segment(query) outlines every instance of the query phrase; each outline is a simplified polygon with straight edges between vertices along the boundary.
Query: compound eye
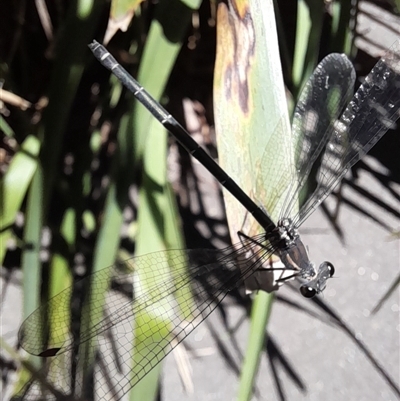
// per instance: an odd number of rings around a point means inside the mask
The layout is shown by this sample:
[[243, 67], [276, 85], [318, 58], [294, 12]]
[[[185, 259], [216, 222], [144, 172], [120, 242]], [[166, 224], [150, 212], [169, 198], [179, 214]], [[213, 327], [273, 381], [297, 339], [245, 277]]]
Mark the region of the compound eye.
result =
[[335, 268], [334, 267], [330, 262], [327, 261], [323, 262], [327, 265], [330, 277], [332, 277], [333, 276], [335, 272]]
[[317, 291], [313, 288], [306, 285], [304, 285], [300, 287], [300, 291], [303, 296], [307, 298], [313, 298], [317, 293]]

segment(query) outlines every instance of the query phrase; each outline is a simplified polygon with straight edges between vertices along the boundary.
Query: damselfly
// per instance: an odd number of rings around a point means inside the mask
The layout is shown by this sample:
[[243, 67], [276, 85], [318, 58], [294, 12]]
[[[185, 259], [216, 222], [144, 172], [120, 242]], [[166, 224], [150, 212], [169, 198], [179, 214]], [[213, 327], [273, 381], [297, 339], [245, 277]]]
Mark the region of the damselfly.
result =
[[[111, 296], [98, 305], [87, 302], [83, 310], [79, 339], [74, 338], [65, 323], [69, 315], [70, 289], [60, 293], [26, 319], [21, 328], [19, 338], [23, 348], [33, 355], [61, 357], [84, 343], [92, 356], [97, 352], [106, 361], [115, 376], [114, 391], [121, 397], [155, 366], [213, 310], [231, 290], [252, 281], [252, 288], [265, 289], [262, 281], [251, 279], [265, 269], [266, 263], [273, 253], [279, 256], [284, 265], [284, 272], [289, 274], [277, 280], [284, 281], [297, 276], [302, 279], [301, 292], [307, 298], [322, 292], [335, 269], [328, 261], [316, 268], [311, 262], [297, 230], [305, 220], [331, 192], [351, 166], [361, 159], [387, 131], [394, 126], [400, 115], [400, 44], [396, 44], [387, 55], [378, 62], [350, 101], [356, 75], [351, 63], [344, 54], [332, 54], [323, 59], [308, 82], [295, 109], [291, 135], [295, 164], [288, 167], [291, 179], [284, 183], [282, 193], [284, 197], [279, 221], [273, 221], [266, 210], [254, 203], [228, 175], [190, 136], [186, 130], [128, 73], [104, 47], [94, 41], [89, 47], [99, 61], [115, 75], [192, 156], [198, 159], [210, 172], [249, 212], [262, 227], [265, 233], [252, 238], [243, 235], [240, 246], [217, 250], [172, 250], [139, 256], [126, 261], [124, 273], [116, 273], [114, 280], [132, 283], [133, 293], [129, 298]], [[127, 339], [134, 330], [137, 337], [144, 339], [135, 349], [133, 362], [129, 357], [121, 363], [113, 361], [114, 341], [126, 348], [130, 343]], [[108, 268], [91, 276], [90, 295], [103, 292], [110, 280]], [[316, 162], [320, 163], [314, 192], [299, 205], [300, 193], [306, 183], [312, 167]], [[85, 385], [82, 381], [68, 382], [66, 378], [61, 392], [72, 394]], [[135, 273], [148, 266], [152, 266], [152, 275], [140, 280]], [[46, 322], [43, 317], [50, 311], [54, 319]], [[113, 341], [105, 332], [112, 330], [117, 337]], [[77, 365], [76, 371], [83, 371], [82, 359]], [[51, 328], [49, 336], [43, 335], [46, 326]], [[90, 322], [85, 321], [85, 310], [90, 314]], [[32, 390], [27, 399], [36, 399]], [[182, 297], [190, 292], [194, 297]]]

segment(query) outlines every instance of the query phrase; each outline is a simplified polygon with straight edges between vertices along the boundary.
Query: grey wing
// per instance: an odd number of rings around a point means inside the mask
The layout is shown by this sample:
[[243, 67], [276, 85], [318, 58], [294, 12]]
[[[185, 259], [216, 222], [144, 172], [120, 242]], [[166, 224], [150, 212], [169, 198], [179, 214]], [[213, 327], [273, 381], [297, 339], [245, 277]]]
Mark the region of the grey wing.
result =
[[261, 197], [263, 188], [270, 193], [263, 197], [269, 201], [263, 205], [271, 217], [276, 221], [284, 217], [294, 218], [298, 213], [301, 202], [301, 191], [305, 184], [312, 167], [329, 138], [331, 134], [331, 121], [337, 119], [341, 112], [348, 103], [354, 87], [355, 73], [352, 64], [344, 54], [332, 54], [322, 59], [303, 89], [295, 109], [291, 131], [284, 126], [284, 119], [279, 123], [274, 136], [270, 140], [261, 161], [260, 172], [257, 182], [257, 195]]
[[[87, 277], [80, 282], [85, 297], [79, 301], [84, 305], [81, 320], [81, 325], [86, 315], [90, 315], [91, 325], [90, 331], [80, 333], [79, 343], [82, 343], [108, 329], [107, 328], [132, 315], [132, 302], [127, 300], [123, 303], [117, 300], [118, 307], [111, 301], [110, 305], [114, 310], [111, 321], [105, 320], [103, 316], [103, 307], [108, 288], [113, 275], [116, 281], [130, 285], [132, 289], [135, 276], [140, 276], [140, 287], [156, 288], [160, 282], [159, 292], [153, 292], [153, 298], [148, 300], [146, 294], [138, 296], [138, 300], [145, 308], [148, 302], [156, 302], [160, 297], [163, 290], [172, 291], [177, 286], [190, 279], [185, 271], [188, 264], [188, 256], [185, 250], [172, 250], [174, 251], [158, 252], [136, 257], [125, 261], [123, 271], [112, 267], [103, 269]], [[73, 286], [59, 293], [31, 314], [23, 323], [19, 331], [19, 341], [22, 347], [31, 354], [41, 356], [52, 356], [51, 353], [60, 354], [71, 349], [73, 345], [70, 335], [71, 331], [70, 323], [71, 319], [71, 298], [73, 294]], [[175, 269], [178, 278], [176, 282], [172, 274]], [[49, 336], [45, 335], [46, 331], [50, 332]]]
[[[63, 395], [81, 397], [89, 385], [100, 399], [107, 399], [113, 394], [117, 400], [124, 395], [182, 341], [222, 300], [230, 290], [241, 284], [272, 252], [261, 249], [254, 262], [238, 262], [237, 252], [233, 246], [222, 250], [179, 250], [160, 252], [136, 257], [126, 262], [129, 268], [127, 273], [117, 274], [113, 281], [133, 286], [133, 295], [124, 295], [117, 291], [109, 289], [110, 276], [109, 269], [95, 273], [90, 279], [94, 291], [106, 289], [106, 297], [98, 304], [89, 297], [89, 307], [84, 307], [79, 339], [72, 341], [72, 327], [60, 330], [62, 320], [70, 320], [68, 313], [70, 292], [66, 291], [56, 296], [46, 305], [30, 316], [23, 324], [20, 331], [20, 340], [23, 347], [31, 353], [55, 357], [47, 359], [46, 378]], [[34, 381], [24, 393], [24, 400], [53, 399]], [[44, 336], [43, 314], [52, 309], [59, 313], [50, 313], [50, 336]], [[152, 266], [150, 274], [139, 276], [138, 272]], [[88, 380], [88, 372], [94, 372], [94, 381]], [[251, 243], [243, 251], [251, 250]], [[84, 315], [89, 312], [93, 315], [89, 317]], [[186, 270], [188, 264], [192, 267]]]
[[[300, 207], [313, 184], [308, 178], [312, 168], [332, 134], [333, 128], [333, 122], [337, 120], [353, 94], [355, 79], [355, 73], [352, 63], [344, 54], [333, 53], [325, 57], [318, 65], [302, 91], [294, 112], [292, 126], [292, 138], [294, 153], [294, 165], [292, 177], [282, 210], [282, 217], [290, 217], [293, 221]], [[305, 192], [301, 192], [306, 184]]]
[[400, 45], [398, 41], [384, 58], [378, 62], [366, 78], [343, 113], [339, 121], [335, 121], [332, 127], [330, 138], [323, 155], [317, 177], [317, 185], [316, 190], [303, 206], [299, 215], [295, 220], [298, 227], [332, 191], [347, 171], [368, 152], [389, 129], [394, 127], [400, 116]]

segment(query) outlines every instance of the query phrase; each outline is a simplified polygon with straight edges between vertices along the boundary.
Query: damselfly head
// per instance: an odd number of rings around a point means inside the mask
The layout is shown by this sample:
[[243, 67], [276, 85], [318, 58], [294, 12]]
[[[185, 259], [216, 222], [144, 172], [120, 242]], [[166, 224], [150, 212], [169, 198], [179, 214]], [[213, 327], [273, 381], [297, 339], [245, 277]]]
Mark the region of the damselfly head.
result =
[[316, 273], [314, 278], [300, 287], [300, 291], [303, 296], [307, 298], [311, 298], [320, 293], [325, 289], [327, 280], [333, 276], [335, 271], [334, 266], [330, 262], [324, 261], [319, 267]]
[[[334, 275], [334, 266], [329, 262], [323, 262], [318, 268], [310, 261], [307, 249], [304, 245], [299, 235], [290, 223], [291, 223], [289, 219], [289, 225], [279, 225], [281, 240], [278, 244], [283, 244], [283, 247], [279, 249], [277, 253], [288, 271], [293, 271], [294, 273], [289, 276], [285, 276], [278, 280], [279, 282], [283, 282], [296, 276], [300, 277], [306, 282], [300, 287], [300, 291], [303, 296], [307, 298], [311, 298], [320, 293], [325, 289], [327, 280]], [[291, 234], [288, 235], [283, 231], [287, 230]], [[289, 237], [289, 241], [285, 240]]]

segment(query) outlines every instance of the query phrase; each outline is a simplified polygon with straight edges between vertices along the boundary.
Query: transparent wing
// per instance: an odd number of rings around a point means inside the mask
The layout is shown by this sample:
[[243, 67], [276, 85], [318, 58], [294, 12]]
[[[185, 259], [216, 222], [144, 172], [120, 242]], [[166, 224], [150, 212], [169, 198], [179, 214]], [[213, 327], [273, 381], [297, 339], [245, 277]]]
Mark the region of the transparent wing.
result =
[[[298, 214], [299, 204], [299, 194], [306, 181], [312, 166], [329, 138], [330, 134], [328, 129], [332, 120], [337, 118], [348, 103], [354, 87], [355, 73], [352, 64], [344, 54], [332, 54], [322, 59], [303, 89], [295, 109], [291, 132], [282, 132], [287, 130], [282, 119], [276, 128], [276, 134], [270, 139], [263, 156], [261, 160], [260, 173], [257, 179], [257, 196], [263, 195], [263, 188], [267, 187], [268, 195], [263, 198], [270, 200], [263, 204], [269, 215], [276, 221], [284, 217], [293, 217]], [[274, 185], [265, 185], [266, 180], [272, 181]], [[277, 153], [283, 157], [277, 158]]]
[[356, 93], [339, 120], [332, 124], [333, 131], [325, 150], [317, 176], [317, 186], [315, 191], [303, 206], [295, 221], [295, 225], [299, 226], [332, 191], [347, 171], [351, 167], [365, 155], [390, 128], [394, 128], [396, 122], [400, 116], [400, 44], [398, 41], [383, 59], [379, 61], [368, 75]]
[[263, 205], [263, 207], [275, 224], [278, 222], [285, 194], [292, 177], [293, 152], [291, 139], [289, 134], [290, 130], [286, 123], [286, 120], [283, 116], [275, 128], [266, 145], [264, 153], [256, 167], [257, 175], [256, 181], [255, 194], [257, 201]]
[[[251, 252], [252, 258], [246, 261], [238, 256], [238, 251], [231, 247], [222, 250], [178, 250], [154, 253], [137, 257], [127, 261], [130, 272], [116, 275], [112, 281], [133, 286], [133, 294], [124, 296], [117, 290], [108, 290], [104, 303], [91, 305], [89, 309], [93, 315], [90, 322], [96, 322], [86, 330], [82, 330], [78, 339], [72, 340], [72, 326], [67, 337], [64, 329], [57, 333], [57, 327], [70, 317], [62, 313], [69, 310], [71, 290], [65, 291], [57, 295], [27, 318], [20, 329], [19, 338], [24, 349], [33, 354], [53, 357], [48, 359], [51, 367], [46, 375], [60, 392], [66, 395], [80, 395], [90, 385], [100, 398], [107, 397], [114, 392], [119, 399], [155, 366], [211, 313], [229, 291], [238, 286], [267, 260], [273, 251], [256, 244], [264, 237], [260, 236], [241, 247], [241, 253]], [[110, 281], [108, 268], [89, 277], [94, 291]], [[57, 310], [59, 314], [48, 314], [57, 317], [49, 326], [55, 330], [46, 341], [42, 340], [45, 326], [43, 317], [52, 309]], [[23, 398], [27, 400], [37, 400], [44, 397], [41, 386], [32, 385]], [[87, 355], [96, 355], [96, 363], [88, 371], [93, 372], [94, 380], [89, 380], [83, 372], [88, 372]], [[150, 264], [153, 268], [154, 276], [141, 280], [137, 272]], [[170, 268], [171, 263], [177, 272], [173, 278]], [[71, 373], [73, 364], [75, 360], [75, 374]], [[191, 268], [186, 270], [188, 261]], [[77, 348], [80, 356], [76, 358]]]
[[349, 102], [353, 93], [356, 75], [352, 63], [344, 54], [333, 53], [325, 57], [318, 65], [303, 89], [294, 111], [292, 126], [292, 139], [294, 154], [294, 164], [293, 169], [285, 198], [285, 202], [282, 206], [280, 218], [287, 217], [293, 219], [298, 212], [302, 200], [300, 192], [306, 183], [311, 184], [307, 179], [313, 166], [331, 135], [333, 130], [331, 122], [336, 120]]

